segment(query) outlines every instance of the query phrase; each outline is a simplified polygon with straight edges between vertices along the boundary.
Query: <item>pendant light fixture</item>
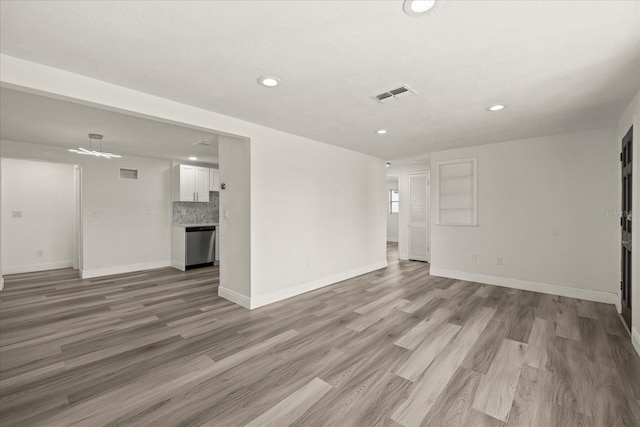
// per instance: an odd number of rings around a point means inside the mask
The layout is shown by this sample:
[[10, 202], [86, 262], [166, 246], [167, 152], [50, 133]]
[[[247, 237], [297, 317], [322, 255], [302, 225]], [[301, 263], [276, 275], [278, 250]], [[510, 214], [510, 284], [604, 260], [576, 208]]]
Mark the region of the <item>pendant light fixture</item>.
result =
[[[108, 159], [115, 158], [121, 158], [122, 156], [116, 154], [104, 152], [102, 150], [102, 143], [103, 135], [97, 134], [88, 134], [90, 146], [88, 150], [84, 148], [80, 147], [77, 149], [70, 149], [67, 151], [74, 152], [80, 154], [92, 155], [98, 157], [103, 157]], [[94, 141], [99, 149], [98, 151], [93, 149], [93, 145]]]

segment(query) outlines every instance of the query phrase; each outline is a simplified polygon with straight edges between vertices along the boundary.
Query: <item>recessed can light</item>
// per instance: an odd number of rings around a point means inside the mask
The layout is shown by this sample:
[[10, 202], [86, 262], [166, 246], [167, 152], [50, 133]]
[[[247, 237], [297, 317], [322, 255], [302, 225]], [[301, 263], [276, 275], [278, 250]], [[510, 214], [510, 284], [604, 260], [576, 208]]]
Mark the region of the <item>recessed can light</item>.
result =
[[277, 86], [280, 82], [280, 79], [274, 76], [263, 76], [258, 79], [258, 83], [263, 86], [268, 87], [273, 87]]
[[375, 131], [377, 132], [375, 133], [380, 134], [386, 134], [388, 131], [385, 129], [380, 129]]
[[190, 156], [188, 159], [191, 161], [195, 161], [199, 159], [198, 158], [194, 156]]
[[423, 14], [432, 9], [435, 4], [435, 0], [405, 0], [403, 5], [403, 9], [406, 14], [410, 16], [419, 16]]
[[386, 166], [387, 168], [390, 167], [391, 163], [390, 162], [386, 162]]
[[500, 111], [506, 108], [506, 105], [501, 104], [497, 104], [492, 106], [491, 106], [486, 109], [487, 111], [494, 112]]

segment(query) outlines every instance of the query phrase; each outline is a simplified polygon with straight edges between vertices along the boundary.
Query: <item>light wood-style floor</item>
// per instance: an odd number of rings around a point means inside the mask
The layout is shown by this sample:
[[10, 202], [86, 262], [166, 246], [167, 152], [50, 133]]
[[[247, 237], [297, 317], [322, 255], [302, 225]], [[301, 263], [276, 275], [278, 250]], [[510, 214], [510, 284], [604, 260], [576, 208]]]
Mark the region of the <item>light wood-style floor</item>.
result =
[[427, 263], [398, 262], [395, 247], [390, 245], [390, 264], [387, 268], [251, 312], [217, 297], [218, 268], [199, 269], [183, 273], [170, 268], [82, 281], [70, 269], [6, 277], [6, 288], [0, 295], [0, 426], [127, 426], [244, 426], [419, 426], [640, 426], [640, 361], [613, 306], [430, 276]]

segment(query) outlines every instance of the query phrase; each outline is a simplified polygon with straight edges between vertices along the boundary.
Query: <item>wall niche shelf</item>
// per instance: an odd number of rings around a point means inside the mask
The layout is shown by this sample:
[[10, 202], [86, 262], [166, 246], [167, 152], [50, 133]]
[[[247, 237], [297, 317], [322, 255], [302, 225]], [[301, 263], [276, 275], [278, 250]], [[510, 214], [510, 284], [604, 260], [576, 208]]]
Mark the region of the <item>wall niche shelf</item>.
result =
[[458, 226], [477, 226], [477, 158], [466, 158], [438, 162], [436, 171], [438, 179], [436, 203], [436, 224]]

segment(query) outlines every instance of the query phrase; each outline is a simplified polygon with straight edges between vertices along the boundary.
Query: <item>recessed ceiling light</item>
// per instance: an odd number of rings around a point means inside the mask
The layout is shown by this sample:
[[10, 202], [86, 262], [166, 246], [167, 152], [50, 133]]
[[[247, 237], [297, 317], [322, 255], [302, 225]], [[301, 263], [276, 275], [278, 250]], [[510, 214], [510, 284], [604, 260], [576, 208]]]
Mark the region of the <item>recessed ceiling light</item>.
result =
[[487, 111], [494, 112], [496, 112], [504, 109], [505, 107], [506, 109], [506, 105], [501, 104], [497, 104], [487, 108]]
[[419, 16], [425, 13], [431, 9], [435, 4], [435, 0], [405, 0], [403, 5], [403, 9], [406, 14], [410, 16]]
[[190, 156], [188, 159], [191, 161], [195, 161], [199, 159], [198, 158], [194, 156]]
[[385, 129], [380, 129], [375, 131], [377, 132], [375, 133], [380, 134], [386, 134], [388, 131]]
[[263, 76], [258, 79], [258, 83], [263, 86], [268, 87], [273, 87], [277, 86], [280, 82], [280, 79], [274, 76]]
[[391, 163], [390, 162], [386, 162], [386, 166], [387, 168], [390, 167]]

